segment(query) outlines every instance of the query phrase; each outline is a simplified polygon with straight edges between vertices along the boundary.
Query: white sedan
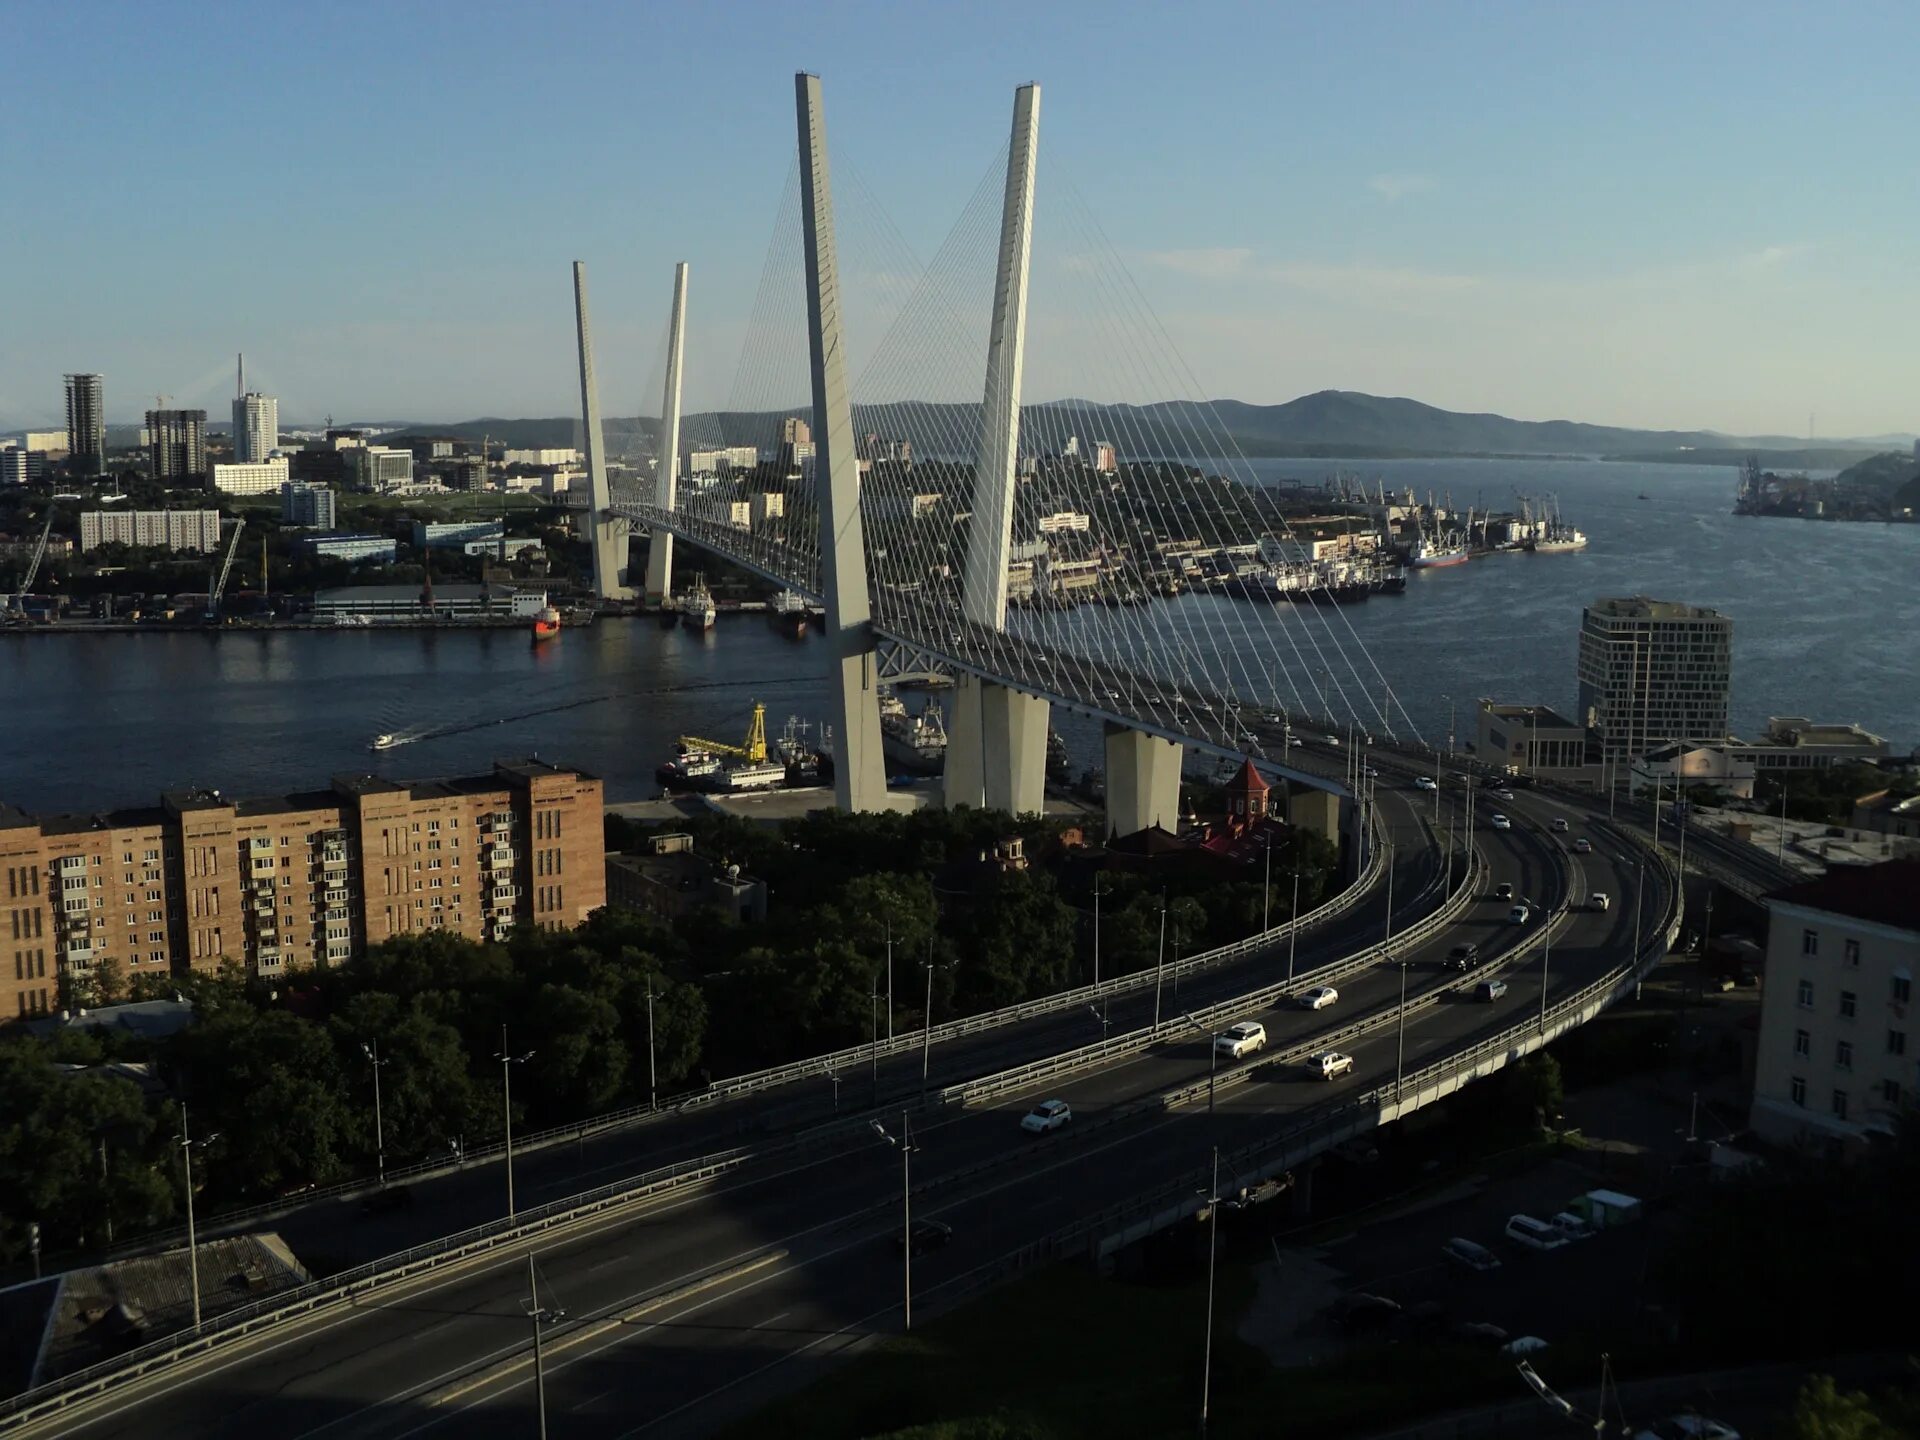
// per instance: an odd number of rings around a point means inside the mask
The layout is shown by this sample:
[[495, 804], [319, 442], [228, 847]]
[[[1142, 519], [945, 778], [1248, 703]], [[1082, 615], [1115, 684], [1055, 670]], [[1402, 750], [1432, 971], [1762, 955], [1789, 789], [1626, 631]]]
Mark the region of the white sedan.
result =
[[1020, 1120], [1022, 1130], [1031, 1134], [1047, 1133], [1065, 1126], [1072, 1119], [1072, 1113], [1067, 1101], [1055, 1099], [1038, 1103]]
[[1494, 830], [1512, 830], [1512, 823], [1509, 817], [1500, 812], [1496, 812], [1491, 815], [1489, 823]]
[[1336, 988], [1329, 986], [1322, 986], [1304, 993], [1300, 998], [1301, 1003], [1304, 1008], [1315, 1011], [1333, 1006], [1339, 1000], [1339, 993]]
[[1413, 783], [1416, 789], [1428, 792], [1437, 791], [1439, 787], [1437, 781], [1432, 777], [1424, 775], [1415, 776]]

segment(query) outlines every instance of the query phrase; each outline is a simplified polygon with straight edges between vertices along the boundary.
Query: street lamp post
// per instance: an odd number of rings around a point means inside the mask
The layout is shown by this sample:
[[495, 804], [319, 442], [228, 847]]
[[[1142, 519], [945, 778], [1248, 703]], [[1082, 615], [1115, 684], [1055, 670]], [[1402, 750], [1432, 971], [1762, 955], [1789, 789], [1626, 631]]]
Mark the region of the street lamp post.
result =
[[1386, 902], [1385, 931], [1382, 944], [1390, 944], [1392, 937], [1393, 899], [1393, 889], [1394, 871], [1393, 867], [1394, 847], [1390, 840], [1385, 847], [1386, 854], [1387, 880], [1385, 896]]
[[1096, 875], [1093, 887], [1094, 908], [1093, 913], [1093, 983], [1097, 986], [1100, 982], [1101, 939], [1100, 924], [1100, 905], [1102, 894], [1102, 888], [1099, 882], [1102, 877]]
[[930, 1054], [932, 1021], [933, 976], [936, 970], [952, 968], [951, 964], [937, 964], [931, 960], [932, 945], [930, 937], [928, 947], [929, 959], [922, 963], [927, 975], [926, 1006], [923, 1021], [923, 1058], [922, 1087], [924, 1092], [930, 1071]]
[[1160, 905], [1160, 928], [1156, 967], [1154, 1027], [1157, 1030], [1161, 1022], [1161, 1003], [1164, 969], [1167, 907], [1164, 892]]
[[654, 994], [651, 983], [651, 972], [647, 977], [646, 999], [649, 1073], [649, 1111], [657, 1110], [657, 1086], [656, 1045], [654, 1015]]
[[1543, 942], [1541, 991], [1540, 996], [1540, 1029], [1543, 1034], [1546, 1027], [1551, 943], [1551, 916]]
[[383, 1186], [385, 1182], [384, 1165], [384, 1140], [380, 1073], [386, 1062], [379, 1057], [378, 1040], [362, 1043], [362, 1050], [369, 1060], [372, 1069], [376, 1126], [376, 1154], [378, 1183]]
[[900, 1136], [895, 1138], [878, 1120], [870, 1121], [871, 1128], [882, 1140], [898, 1149], [902, 1160], [903, 1189], [902, 1193], [903, 1215], [902, 1245], [904, 1266], [904, 1298], [903, 1303], [904, 1329], [910, 1332], [912, 1324], [912, 1254], [910, 1157], [916, 1147], [911, 1142], [909, 1116], [903, 1109]]
[[542, 1440], [547, 1438], [545, 1380], [542, 1329], [544, 1324], [563, 1318], [566, 1313], [564, 1309], [551, 1310], [542, 1306], [538, 1291], [536, 1266], [534, 1255], [530, 1251], [527, 1257], [527, 1274], [529, 1286], [528, 1314], [532, 1325], [538, 1437]]
[[1215, 1145], [1213, 1155], [1212, 1180], [1209, 1197], [1209, 1258], [1206, 1326], [1203, 1356], [1203, 1382], [1200, 1413], [1200, 1433], [1203, 1440], [1207, 1433], [1209, 1418], [1211, 1355], [1213, 1324], [1219, 1198], [1219, 1150]]
[[874, 1096], [877, 1101], [878, 1087], [879, 1032], [879, 985], [877, 975], [873, 981], [871, 999], [872, 1042], [871, 1047], [871, 1077]]
[[503, 1082], [503, 1108], [505, 1127], [505, 1148], [504, 1152], [507, 1196], [507, 1217], [510, 1221], [515, 1215], [511, 1116], [511, 1066], [525, 1064], [535, 1052], [529, 1051], [517, 1056], [510, 1053], [507, 1044], [507, 1025], [502, 1023], [502, 1050], [494, 1057], [502, 1064]]
[[1397, 1103], [1400, 1097], [1404, 1063], [1404, 1049], [1408, 961], [1404, 957], [1399, 961], [1400, 973], [1400, 992], [1397, 1021], [1395, 1099]]
[[885, 917], [886, 933], [887, 1017], [887, 1036], [890, 1042], [894, 1037], [894, 996], [893, 973], [893, 949], [890, 916]]
[[184, 1171], [193, 1328], [198, 1333], [202, 1324], [202, 1307], [199, 1277], [191, 1157], [194, 1147], [204, 1149], [220, 1137], [218, 1133], [208, 1135], [197, 1141], [190, 1138], [186, 1105], [183, 1101], [180, 1105], [180, 1131], [177, 1141], [182, 1151]]
[[1271, 832], [1263, 832], [1264, 850], [1263, 902], [1261, 931], [1264, 935], [1270, 927], [1271, 851], [1272, 847]]
[[1295, 971], [1295, 960], [1299, 930], [1299, 890], [1301, 873], [1297, 866], [1293, 872], [1293, 888], [1292, 911], [1290, 915], [1288, 970], [1287, 976], [1289, 985], [1293, 982]]

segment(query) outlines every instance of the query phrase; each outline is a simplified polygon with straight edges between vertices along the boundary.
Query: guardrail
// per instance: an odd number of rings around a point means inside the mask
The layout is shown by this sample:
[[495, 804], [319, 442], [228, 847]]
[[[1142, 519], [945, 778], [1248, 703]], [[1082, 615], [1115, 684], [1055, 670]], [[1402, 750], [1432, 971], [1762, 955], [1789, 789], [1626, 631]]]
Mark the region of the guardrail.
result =
[[[599, 1136], [637, 1124], [804, 1079], [827, 1076], [865, 1064], [1135, 990], [1155, 983], [1154, 971], [1141, 971], [936, 1025], [930, 1036], [921, 1028], [874, 1042], [710, 1083], [706, 1088], [671, 1097], [656, 1106], [633, 1105], [581, 1121], [518, 1134], [513, 1147], [516, 1155]], [[441, 1176], [504, 1158], [504, 1141], [466, 1147], [457, 1158], [434, 1158], [387, 1167], [383, 1181], [370, 1175], [220, 1212], [202, 1221], [198, 1229], [208, 1238], [324, 1200], [352, 1198], [375, 1188]], [[1363, 901], [1384, 876], [1388, 850], [1375, 842], [1368, 861], [1354, 881], [1314, 910], [1280, 925], [1161, 967], [1161, 976], [1174, 979], [1216, 968], [1288, 940], [1296, 933], [1325, 924]], [[107, 1257], [145, 1253], [185, 1239], [182, 1230], [149, 1235], [103, 1252]]]

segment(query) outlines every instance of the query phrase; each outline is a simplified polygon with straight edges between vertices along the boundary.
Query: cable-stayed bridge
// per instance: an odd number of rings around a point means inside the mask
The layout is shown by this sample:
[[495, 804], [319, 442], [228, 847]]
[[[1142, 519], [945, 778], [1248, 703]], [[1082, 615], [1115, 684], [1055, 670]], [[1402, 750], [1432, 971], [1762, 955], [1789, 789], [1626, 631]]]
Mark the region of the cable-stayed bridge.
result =
[[[878, 689], [894, 677], [934, 670], [953, 675], [945, 800], [1029, 813], [1042, 807], [1050, 711], [1062, 706], [1103, 722], [1109, 834], [1175, 826], [1183, 754], [1256, 755], [1271, 771], [1351, 799], [1353, 764], [1310, 761], [1278, 738], [1293, 728], [1411, 740], [1410, 721], [1329, 594], [1308, 592], [1289, 604], [1155, 593], [1178, 589], [1179, 553], [1264, 560], [1300, 553], [1207, 405], [1196, 396], [1161, 405], [1023, 404], [1036, 217], [1040, 89], [1019, 87], [1008, 144], [942, 251], [922, 274], [859, 383], [874, 400], [857, 404], [849, 374], [843, 286], [820, 80], [805, 74], [796, 79], [798, 173], [776, 234], [740, 367], [737, 402], [798, 389], [788, 336], [803, 305], [810, 406], [784, 425], [773, 459], [732, 474], [692, 473], [681, 407], [689, 267], [677, 266], [652, 471], [636, 489], [615, 489], [599, 412], [583, 269], [576, 265], [576, 300], [596, 585], [602, 598], [670, 598], [677, 540], [730, 561], [823, 605], [832, 672], [836, 794], [842, 808], [861, 811], [885, 803]], [[1063, 276], [1092, 278], [1076, 313], [1120, 384], [1145, 395], [1189, 394], [1185, 372], [1110, 247], [1067, 192]], [[718, 444], [760, 456], [766, 418], [740, 403]], [[644, 582], [623, 568], [628, 527], [652, 532]], [[978, 401], [941, 404], [915, 395], [951, 393], [969, 375]], [[1267, 756], [1254, 726], [1280, 750]]]

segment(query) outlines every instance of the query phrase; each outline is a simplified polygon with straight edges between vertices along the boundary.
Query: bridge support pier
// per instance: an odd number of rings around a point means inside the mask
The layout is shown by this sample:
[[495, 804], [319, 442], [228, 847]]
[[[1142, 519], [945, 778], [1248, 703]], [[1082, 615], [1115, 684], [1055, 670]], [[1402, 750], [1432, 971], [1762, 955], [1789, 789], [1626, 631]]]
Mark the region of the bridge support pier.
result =
[[[654, 491], [654, 504], [668, 513], [676, 509], [678, 460], [681, 410], [685, 309], [689, 266], [685, 261], [676, 265]], [[671, 596], [674, 535], [656, 527], [651, 537], [645, 579], [645, 600], [651, 606], [663, 605]]]
[[1169, 831], [1178, 831], [1179, 785], [1183, 747], [1170, 741], [1109, 723], [1105, 731], [1106, 831], [1108, 838], [1130, 834], [1157, 825]]
[[626, 581], [629, 530], [626, 522], [611, 515], [612, 500], [606, 468], [603, 431], [591, 344], [585, 264], [576, 260], [574, 267], [578, 352], [582, 397], [582, 417], [589, 483], [588, 538], [592, 549], [594, 590], [599, 600], [629, 599], [632, 592]]
[[1022, 814], [1043, 812], [1049, 706], [1046, 700], [964, 673], [956, 677], [946, 755], [944, 797], [947, 807], [965, 805]]
[[845, 812], [873, 812], [887, 807], [887, 792], [878, 703], [878, 670], [868, 585], [857, 466], [839, 311], [840, 291], [825, 126], [819, 77], [803, 73], [795, 77], [812, 396], [825, 636], [830, 653], [832, 714], [835, 726], [835, 803]]

